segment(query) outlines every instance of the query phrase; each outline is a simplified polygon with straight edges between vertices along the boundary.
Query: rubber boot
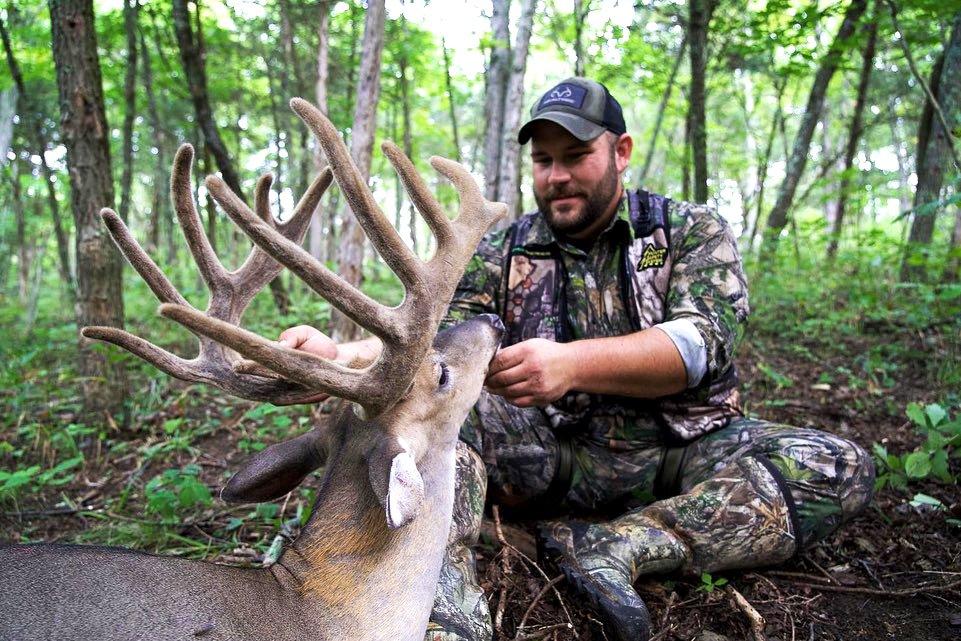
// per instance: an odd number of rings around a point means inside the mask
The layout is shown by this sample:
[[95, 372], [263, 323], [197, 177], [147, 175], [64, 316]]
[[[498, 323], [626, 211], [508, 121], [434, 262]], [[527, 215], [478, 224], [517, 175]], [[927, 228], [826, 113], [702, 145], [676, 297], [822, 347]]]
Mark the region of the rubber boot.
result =
[[475, 558], [471, 547], [478, 541], [483, 513], [487, 481], [484, 463], [475, 451], [460, 441], [456, 451], [455, 501], [450, 535], [425, 641], [490, 641], [494, 635], [489, 608], [476, 576]]
[[791, 513], [777, 473], [767, 460], [751, 457], [738, 460], [684, 494], [657, 502], [607, 523], [594, 524], [555, 522], [542, 524], [539, 537], [542, 552], [557, 563], [574, 590], [583, 595], [604, 623], [608, 637], [620, 641], [647, 640], [651, 633], [648, 609], [632, 586], [640, 575], [677, 571], [690, 574], [779, 563], [789, 559], [796, 550]]

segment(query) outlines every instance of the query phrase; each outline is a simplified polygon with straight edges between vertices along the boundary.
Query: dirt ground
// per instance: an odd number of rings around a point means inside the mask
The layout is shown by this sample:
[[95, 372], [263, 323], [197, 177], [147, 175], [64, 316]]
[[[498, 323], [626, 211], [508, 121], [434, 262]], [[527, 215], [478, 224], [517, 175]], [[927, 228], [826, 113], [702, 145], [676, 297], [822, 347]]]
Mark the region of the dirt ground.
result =
[[[961, 487], [917, 484], [908, 491], [882, 490], [868, 511], [834, 535], [781, 567], [720, 574], [728, 583], [709, 592], [701, 588], [700, 577], [667, 576], [641, 580], [637, 587], [649, 606], [657, 640], [769, 639], [774, 640], [875, 640], [928, 641], [961, 639], [961, 529], [946, 523], [946, 517], [961, 518]], [[925, 371], [899, 370], [895, 386], [883, 389], [871, 384], [820, 383], [823, 373], [849, 364], [861, 348], [856, 342], [840, 343], [829, 358], [795, 358], [788, 351], [756, 340], [742, 350], [739, 363], [748, 410], [761, 418], [834, 431], [867, 446], [881, 441], [892, 451], [906, 451], [918, 443], [903, 414], [907, 402], [935, 400], [936, 394], [915, 381], [931, 379]], [[479, 548], [479, 571], [495, 617], [496, 639], [606, 639], [602, 625], [582, 607], [554, 568], [536, 564], [529, 524], [488, 521]], [[140, 468], [134, 455], [109, 460], [94, 453], [74, 482], [9, 509], [0, 515], [0, 540], [71, 541], [97, 522], [90, 517], [127, 487], [142, 487], [145, 479], [161, 470]], [[214, 489], [247, 456], [236, 447], [240, 435], [230, 419], [226, 421], [196, 444], [199, 455], [176, 454], [174, 462], [201, 464], [203, 480]], [[201, 542], [221, 541], [228, 520], [244, 511], [216, 504], [201, 517], [174, 528], [177, 536]], [[222, 562], [256, 563], [275, 530], [246, 523], [238, 535], [243, 543], [228, 552], [208, 555]], [[907, 501], [918, 491], [939, 497], [949, 512], [913, 508]], [[131, 438], [162, 441], [163, 433], [145, 424]], [[773, 369], [794, 382], [788, 386], [764, 372]], [[157, 426], [169, 415], [161, 412], [147, 423]], [[220, 410], [215, 403], [202, 411], [213, 416]], [[133, 492], [128, 512], [136, 509], [137, 493]], [[306, 485], [317, 487], [317, 474]]]

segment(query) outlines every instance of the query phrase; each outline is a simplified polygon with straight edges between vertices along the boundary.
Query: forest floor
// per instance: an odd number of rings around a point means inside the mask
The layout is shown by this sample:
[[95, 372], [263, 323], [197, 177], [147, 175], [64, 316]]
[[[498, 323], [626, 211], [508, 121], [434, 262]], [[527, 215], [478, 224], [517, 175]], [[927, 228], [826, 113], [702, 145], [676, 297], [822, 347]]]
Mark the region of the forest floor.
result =
[[[279, 408], [236, 401], [198, 387], [166, 382], [151, 384], [150, 403], [130, 428], [108, 426], [100, 431], [75, 428], [72, 406], [58, 402], [55, 388], [27, 400], [49, 375], [45, 365], [32, 361], [21, 368], [23, 387], [0, 390], [7, 412], [0, 429], [0, 470], [63, 462], [62, 474], [44, 477], [24, 471], [26, 487], [0, 501], [0, 540], [79, 542], [118, 545], [237, 564], [260, 565], [283, 527], [289, 535], [304, 521], [319, 480], [317, 473], [283, 501], [256, 506], [227, 506], [212, 497], [250, 452], [287, 437], [315, 420], [326, 420], [318, 408]], [[767, 640], [961, 640], [961, 487], [922, 479], [903, 489], [882, 488], [867, 511], [836, 533], [778, 568], [725, 572], [712, 577], [665, 576], [642, 579], [636, 587], [649, 605], [657, 640], [757, 639], [751, 629], [762, 616]], [[761, 418], [836, 432], [869, 448], [879, 443], [892, 452], [909, 452], [923, 440], [904, 414], [908, 402], [933, 403], [957, 393], [936, 386], [945, 379], [942, 364], [957, 358], [958, 327], [954, 321], [906, 331], [896, 325], [863, 323], [858, 333], [811, 341], [786, 338], [768, 326], [764, 332], [750, 330], [739, 355], [747, 411]], [[530, 523], [489, 523], [478, 547], [480, 577], [496, 618], [497, 639], [606, 639], [603, 628], [581, 605], [554, 568], [535, 565]], [[940, 506], [911, 499], [919, 493], [937, 497]], [[958, 478], [958, 459], [950, 460], [952, 476]]]

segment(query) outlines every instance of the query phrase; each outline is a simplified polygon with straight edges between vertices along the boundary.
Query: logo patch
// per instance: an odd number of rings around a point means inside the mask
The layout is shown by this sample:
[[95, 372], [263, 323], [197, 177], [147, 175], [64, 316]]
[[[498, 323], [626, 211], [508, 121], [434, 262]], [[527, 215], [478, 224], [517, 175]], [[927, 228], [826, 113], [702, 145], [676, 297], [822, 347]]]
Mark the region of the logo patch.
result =
[[659, 268], [665, 265], [668, 247], [657, 247], [652, 244], [647, 244], [637, 265], [636, 271], [639, 271], [650, 268]]
[[541, 100], [538, 106], [538, 110], [553, 105], [563, 105], [577, 109], [581, 109], [587, 94], [586, 88], [571, 84], [561, 83], [548, 92]]

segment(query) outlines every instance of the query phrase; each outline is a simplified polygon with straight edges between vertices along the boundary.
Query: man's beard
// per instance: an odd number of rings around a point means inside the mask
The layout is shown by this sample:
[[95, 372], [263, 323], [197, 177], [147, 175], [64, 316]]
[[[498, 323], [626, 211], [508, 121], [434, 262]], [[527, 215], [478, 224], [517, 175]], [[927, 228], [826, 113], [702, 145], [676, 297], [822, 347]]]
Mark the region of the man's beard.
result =
[[[619, 185], [619, 176], [616, 170], [613, 151], [607, 170], [592, 192], [588, 193], [573, 184], [557, 188], [549, 188], [542, 194], [535, 193], [535, 200], [548, 225], [558, 237], [572, 237], [585, 230], [604, 215], [617, 193]], [[551, 208], [551, 201], [576, 196], [586, 199], [580, 211], [573, 215], [571, 211], [557, 215]]]

